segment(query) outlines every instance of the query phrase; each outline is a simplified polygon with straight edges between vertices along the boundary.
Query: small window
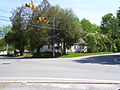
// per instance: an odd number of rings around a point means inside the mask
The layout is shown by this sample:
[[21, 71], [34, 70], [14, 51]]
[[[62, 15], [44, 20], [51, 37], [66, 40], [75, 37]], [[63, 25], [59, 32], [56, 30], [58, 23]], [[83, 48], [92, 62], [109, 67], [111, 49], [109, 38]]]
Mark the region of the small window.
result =
[[74, 45], [74, 49], [76, 49], [76, 45]]
[[50, 44], [48, 44], [48, 49], [50, 49]]

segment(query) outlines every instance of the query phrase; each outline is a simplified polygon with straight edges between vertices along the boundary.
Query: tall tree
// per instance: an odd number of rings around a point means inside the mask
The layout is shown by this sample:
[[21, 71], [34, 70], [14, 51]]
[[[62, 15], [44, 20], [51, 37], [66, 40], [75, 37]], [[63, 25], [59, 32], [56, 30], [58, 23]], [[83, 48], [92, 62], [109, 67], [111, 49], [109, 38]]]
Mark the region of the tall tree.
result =
[[1, 35], [0, 40], [0, 49], [2, 50], [6, 50], [6, 47], [7, 45], [5, 41], [5, 38], [4, 38], [6, 34], [10, 31], [11, 31], [12, 26], [11, 25], [8, 25], [0, 27], [0, 37]]
[[80, 31], [82, 30], [81, 25], [78, 18], [76, 17], [71, 9], [63, 9], [58, 6], [53, 6], [51, 7], [50, 8], [50, 9], [48, 13], [48, 17], [51, 22], [52, 20], [51, 27], [53, 27], [54, 25], [55, 29], [55, 43], [59, 45], [57, 46], [60, 46], [62, 50], [63, 54], [66, 54], [66, 49], [71, 47], [75, 42], [77, 42], [80, 37]]
[[81, 20], [81, 24], [84, 32], [89, 33], [98, 31], [97, 32], [101, 31], [100, 30], [100, 27], [95, 24], [93, 24], [88, 20], [84, 18]]
[[37, 18], [41, 17], [45, 17], [46, 19], [46, 14], [48, 11], [49, 5], [50, 5], [48, 1], [47, 0], [43, 0], [41, 4], [37, 6], [39, 7], [38, 8], [32, 12], [32, 14], [28, 22], [27, 29], [28, 30], [26, 34], [27, 38], [28, 45], [29, 45], [32, 51], [36, 50], [38, 52], [36, 52], [37, 54], [35, 55], [39, 56], [40, 54], [40, 50], [46, 43], [47, 45], [47, 43], [49, 39], [49, 32], [48, 28], [47, 28], [45, 23], [43, 22], [39, 22], [38, 23]]
[[[102, 17], [101, 28], [101, 33], [103, 33], [103, 34], [108, 36], [112, 41], [111, 46], [112, 44], [112, 51], [114, 52], [118, 51], [117, 50], [116, 44], [118, 47], [119, 45], [117, 45], [116, 41], [116, 39], [119, 39], [120, 35], [119, 37], [120, 32], [119, 25], [119, 18], [115, 17], [112, 13], [109, 13], [107, 14]], [[119, 17], [119, 16], [118, 15], [118, 17]]]
[[117, 9], [117, 17], [118, 29], [117, 36], [119, 40], [120, 38], [120, 6], [118, 11]]
[[111, 40], [105, 35], [101, 34], [97, 32], [93, 33], [88, 33], [84, 38], [87, 44], [88, 48], [88, 52], [98, 52], [111, 51], [112, 47]]
[[81, 23], [82, 27], [85, 32], [91, 32], [92, 31], [91, 28], [92, 30], [92, 25], [90, 21], [84, 18], [81, 20]]
[[70, 47], [79, 40], [80, 36], [80, 31], [82, 30], [80, 22], [78, 18], [74, 15], [73, 11], [68, 9], [69, 10], [65, 10], [64, 13], [64, 19], [66, 19], [62, 21], [64, 21], [63, 24], [63, 31], [64, 29], [63, 34], [63, 45], [64, 49], [63, 50], [63, 54], [66, 54], [66, 52], [65, 52], [68, 46], [68, 49]]
[[118, 24], [120, 27], [120, 6], [118, 11], [117, 9], [117, 14], [116, 12], [118, 20]]
[[11, 25], [8, 25], [0, 27], [0, 33], [2, 36], [4, 38], [6, 34], [10, 31], [11, 31], [12, 26]]
[[0, 51], [2, 51], [6, 50], [6, 43], [4, 38], [1, 38], [0, 41]]
[[118, 28], [118, 20], [115, 16], [114, 17], [112, 13], [109, 13], [107, 14], [102, 17], [101, 26], [101, 31], [102, 33], [107, 35], [114, 40], [115, 39], [117, 38], [117, 34], [119, 29]]
[[18, 7], [17, 9], [12, 12], [12, 17], [11, 15], [10, 19], [12, 22], [12, 31], [9, 32], [6, 36], [7, 37], [5, 37], [7, 42], [11, 44], [13, 44], [16, 49], [20, 50], [20, 55], [23, 55], [25, 44], [26, 46], [26, 39], [25, 35], [26, 29], [26, 17], [27, 19], [26, 15], [27, 13], [26, 12], [26, 8], [22, 6], [23, 7]]

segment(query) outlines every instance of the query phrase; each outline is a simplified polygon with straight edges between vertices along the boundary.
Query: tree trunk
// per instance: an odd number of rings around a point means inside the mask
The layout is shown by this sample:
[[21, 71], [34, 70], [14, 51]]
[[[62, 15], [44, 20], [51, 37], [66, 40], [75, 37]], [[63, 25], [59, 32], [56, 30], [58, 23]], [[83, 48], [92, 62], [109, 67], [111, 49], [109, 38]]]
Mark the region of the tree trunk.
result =
[[37, 56], [40, 56], [40, 48], [37, 48], [37, 54], [36, 52]]
[[20, 44], [19, 48], [20, 46], [20, 56], [23, 56], [24, 51], [24, 47], [22, 35], [21, 36], [19, 43], [20, 42], [19, 46]]
[[24, 50], [20, 50], [20, 56], [23, 56]]
[[20, 51], [20, 56], [23, 56], [24, 51], [24, 47], [22, 47]]
[[63, 55], [66, 55], [66, 45], [65, 40], [64, 38], [63, 45]]

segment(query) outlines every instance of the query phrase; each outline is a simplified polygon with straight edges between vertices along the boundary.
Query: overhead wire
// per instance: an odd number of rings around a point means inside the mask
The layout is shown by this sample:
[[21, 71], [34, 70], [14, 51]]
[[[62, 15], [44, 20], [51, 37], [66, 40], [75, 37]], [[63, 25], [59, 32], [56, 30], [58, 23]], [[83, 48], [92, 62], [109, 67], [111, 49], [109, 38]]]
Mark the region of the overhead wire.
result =
[[[10, 22], [9, 17], [2, 15], [0, 15], [0, 21]], [[5, 11], [7, 10], [0, 9], [1, 14], [2, 13], [6, 13], [7, 14], [12, 13], [9, 11]]]
[[[3, 21], [10, 22], [9, 17], [1, 15], [0, 16], [0, 21]], [[4, 10], [0, 9], [0, 12], [11, 13], [8, 11]]]
[[10, 20], [0, 18], [1, 21], [5, 21], [10, 22]]
[[8, 18], [10, 17], [0, 15], [1, 18]]
[[0, 12], [11, 13], [8, 11], [4, 10], [0, 9]]
[[10, 22], [9, 17], [0, 15], [0, 19], [1, 21], [5, 21]]

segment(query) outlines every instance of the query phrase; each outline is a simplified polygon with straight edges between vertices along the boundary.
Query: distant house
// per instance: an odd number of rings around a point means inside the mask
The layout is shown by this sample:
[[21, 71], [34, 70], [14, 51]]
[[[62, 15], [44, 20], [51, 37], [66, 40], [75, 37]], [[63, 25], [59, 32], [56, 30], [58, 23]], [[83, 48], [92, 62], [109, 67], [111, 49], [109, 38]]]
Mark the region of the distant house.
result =
[[[87, 48], [86, 43], [81, 37], [78, 42], [79, 43], [75, 43], [72, 47], [71, 45], [71, 48], [66, 50], [66, 52], [87, 52]], [[51, 44], [47, 44], [43, 46], [40, 50], [42, 52], [52, 52], [53, 50], [52, 49], [52, 45]], [[10, 52], [4, 51], [0, 51], [0, 55], [7, 55], [9, 53], [10, 54], [14, 54], [14, 51], [8, 51]], [[24, 53], [22, 54], [26, 54], [31, 53], [27, 50], [24, 50]], [[20, 51], [18, 50], [16, 50], [16, 54], [20, 55]], [[61, 51], [56, 48], [55, 49], [55, 52], [59, 52]], [[55, 47], [59, 47], [56, 45], [55, 43]], [[37, 50], [33, 51], [36, 52], [36, 51]]]
[[[29, 54], [29, 51], [28, 50], [24, 50], [24, 53], [22, 54]], [[16, 54], [20, 55], [20, 51], [18, 50], [16, 50]]]
[[[79, 43], [75, 43], [71, 48], [66, 51], [68, 52], [87, 52], [87, 48], [86, 43], [81, 37], [78, 42]], [[48, 44], [49, 45], [45, 45], [39, 50], [42, 52], [52, 52], [52, 45]], [[54, 46], [57, 47], [57, 45]], [[56, 50], [57, 52], [57, 49]]]
[[0, 51], [0, 55], [5, 55], [10, 54], [14, 54], [14, 51]]
[[87, 48], [86, 43], [81, 37], [78, 42], [79, 43], [75, 43], [69, 50], [66, 51], [69, 52], [87, 52]]
[[77, 43], [73, 45], [70, 50], [67, 50], [67, 52], [87, 52], [87, 46], [85, 46], [81, 45]]
[[50, 44], [46, 44], [48, 45], [44, 45], [40, 50], [42, 52], [52, 52], [52, 45]]

